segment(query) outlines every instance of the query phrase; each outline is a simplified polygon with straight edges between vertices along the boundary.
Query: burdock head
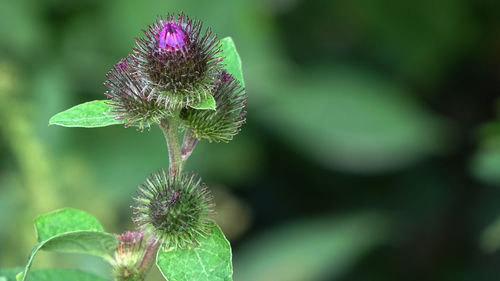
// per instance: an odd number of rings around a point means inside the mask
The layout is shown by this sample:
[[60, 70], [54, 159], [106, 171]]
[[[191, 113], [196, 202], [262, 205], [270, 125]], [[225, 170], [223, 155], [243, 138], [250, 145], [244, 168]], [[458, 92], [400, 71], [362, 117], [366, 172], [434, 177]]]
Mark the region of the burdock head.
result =
[[204, 30], [200, 21], [190, 19], [183, 14], [175, 16], [169, 15], [165, 18], [160, 18], [146, 30], [144, 30], [145, 37], [136, 40], [136, 46], [133, 50], [138, 74], [143, 78], [148, 86], [156, 88], [159, 92], [157, 99], [167, 108], [172, 110], [183, 108], [199, 100], [210, 93], [212, 81], [219, 70], [221, 58], [216, 56], [220, 50], [216, 37], [208, 28]]
[[148, 85], [144, 80], [137, 76], [137, 73], [133, 65], [133, 58], [128, 57], [123, 59], [114, 66], [112, 70], [107, 73], [107, 79], [104, 85], [109, 89], [105, 94], [111, 101], [112, 106], [117, 119], [122, 120], [126, 120], [126, 126], [133, 124], [138, 126], [141, 129], [148, 127], [153, 123], [159, 123], [161, 119], [168, 115], [168, 111], [155, 99], [156, 90]]
[[216, 110], [198, 110], [186, 108], [181, 111], [181, 117], [183, 120], [183, 127], [191, 130], [197, 139], [206, 139], [212, 142], [229, 142], [239, 132], [242, 125], [245, 121], [246, 114], [245, 110], [247, 99], [246, 93], [237, 80], [231, 75], [225, 71], [221, 71], [213, 83], [213, 95], [216, 102]]
[[134, 220], [142, 231], [150, 234], [159, 241], [167, 248], [171, 247], [182, 248], [191, 245], [195, 245], [198, 238], [209, 234], [210, 228], [210, 222], [212, 222], [214, 204], [211, 196], [207, 188], [195, 175], [177, 174], [173, 176], [168, 176], [163, 169], [158, 173], [152, 174], [139, 189], [137, 198], [135, 198], [137, 205], [133, 207], [135, 216]]

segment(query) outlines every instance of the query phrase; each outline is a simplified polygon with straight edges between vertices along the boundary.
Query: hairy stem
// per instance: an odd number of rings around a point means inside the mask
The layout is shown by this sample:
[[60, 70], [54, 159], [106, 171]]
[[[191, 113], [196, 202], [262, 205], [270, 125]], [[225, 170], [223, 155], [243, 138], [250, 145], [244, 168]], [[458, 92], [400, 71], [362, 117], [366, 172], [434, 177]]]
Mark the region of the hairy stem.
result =
[[[161, 120], [159, 125], [162, 130], [166, 140], [169, 156], [169, 175], [171, 176], [182, 171], [183, 161], [189, 157], [197, 142], [196, 138], [186, 131], [183, 143], [183, 148], [182, 153], [178, 138], [178, 133], [179, 121], [177, 117], [177, 113], [172, 117]], [[156, 254], [159, 250], [160, 244], [155, 238], [151, 238], [148, 245], [145, 253], [138, 268], [139, 271], [144, 278], [155, 260]]]
[[178, 140], [178, 127], [179, 123], [178, 119], [174, 116], [175, 117], [164, 119], [159, 124], [163, 132], [166, 140], [169, 154], [169, 175], [174, 175], [182, 170], [183, 163], [182, 159], [180, 146]]
[[159, 243], [156, 239], [152, 238], [151, 238], [149, 242], [148, 246], [139, 266], [138, 267], [139, 273], [140, 271], [145, 280], [145, 278], [155, 259], [156, 254], [159, 248], [161, 243]]
[[190, 129], [187, 129], [184, 135], [181, 151], [181, 158], [184, 163], [188, 158], [189, 158], [198, 142], [198, 140]]

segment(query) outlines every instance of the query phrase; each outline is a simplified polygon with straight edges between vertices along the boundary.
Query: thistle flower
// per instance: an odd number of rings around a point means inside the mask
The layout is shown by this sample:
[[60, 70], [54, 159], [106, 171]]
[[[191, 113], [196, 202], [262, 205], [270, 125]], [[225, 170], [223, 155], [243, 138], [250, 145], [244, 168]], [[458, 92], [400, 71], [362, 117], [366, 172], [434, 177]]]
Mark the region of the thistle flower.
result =
[[135, 216], [133, 220], [143, 232], [151, 234], [167, 248], [171, 247], [182, 248], [195, 244], [198, 238], [209, 234], [210, 228], [210, 222], [212, 222], [214, 202], [211, 195], [205, 185], [195, 175], [177, 174], [174, 176], [167, 176], [163, 169], [157, 173], [152, 174], [138, 190], [138, 196], [135, 200], [138, 206], [133, 207]]
[[188, 108], [184, 109], [181, 113], [181, 117], [184, 122], [183, 127], [191, 130], [197, 139], [206, 139], [210, 141], [221, 142], [219, 141], [228, 142], [240, 131], [241, 126], [245, 121], [246, 112], [244, 110], [247, 100], [245, 91], [241, 87], [238, 81], [231, 75], [225, 71], [221, 71], [218, 77], [214, 84], [214, 98], [216, 102], [216, 110], [196, 110]]
[[173, 110], [183, 108], [199, 100], [204, 96], [210, 94], [210, 87], [215, 74], [219, 71], [221, 58], [215, 55], [221, 50], [216, 37], [208, 27], [203, 33], [202, 22], [193, 20], [182, 14], [176, 17], [170, 14], [165, 18], [160, 18], [146, 30], [143, 30], [145, 38], [136, 39], [136, 46], [134, 50], [134, 54], [138, 75], [144, 78], [147, 85], [160, 90], [157, 99], [167, 108]]
[[139, 272], [138, 267], [145, 252], [145, 246], [143, 240], [143, 234], [139, 232], [132, 232], [128, 231], [120, 235], [115, 235], [118, 239], [119, 243], [113, 260], [112, 260], [114, 280], [130, 280], [128, 281], [142, 280], [139, 276], [143, 273]]
[[123, 59], [114, 66], [112, 70], [107, 73], [107, 80], [104, 84], [109, 90], [104, 94], [111, 100], [110, 105], [114, 108], [113, 112], [118, 120], [126, 120], [125, 126], [129, 126], [133, 124], [137, 125], [141, 130], [149, 126], [154, 122], [159, 123], [161, 119], [167, 115], [168, 111], [162, 106], [158, 102], [155, 98], [155, 89], [145, 84], [143, 80], [138, 78], [136, 73], [131, 63], [131, 58], [129, 57]]

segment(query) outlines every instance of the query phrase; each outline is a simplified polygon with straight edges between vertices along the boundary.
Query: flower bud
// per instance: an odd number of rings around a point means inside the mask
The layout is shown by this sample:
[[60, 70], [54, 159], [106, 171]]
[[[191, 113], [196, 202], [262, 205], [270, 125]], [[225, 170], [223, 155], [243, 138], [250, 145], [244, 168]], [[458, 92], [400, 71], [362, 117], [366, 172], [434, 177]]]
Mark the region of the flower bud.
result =
[[133, 124], [138, 126], [141, 130], [149, 126], [154, 122], [159, 123], [161, 119], [165, 117], [169, 112], [162, 106], [161, 106], [155, 98], [155, 90], [144, 83], [144, 80], [138, 78], [135, 70], [131, 63], [131, 57], [123, 59], [115, 65], [113, 69], [106, 74], [107, 80], [104, 84], [108, 89], [105, 94], [110, 101], [117, 119], [126, 121], [125, 125], [129, 126]]
[[115, 257], [112, 261], [113, 269], [113, 274], [116, 280], [127, 280], [129, 281], [142, 280], [141, 275], [142, 273], [137, 269], [145, 252], [145, 246], [143, 242], [143, 234], [138, 232], [132, 232], [128, 231], [120, 235], [115, 235], [119, 240], [118, 247], [115, 253]]
[[134, 198], [137, 204], [134, 208], [134, 222], [138, 224], [140, 229], [144, 232], [150, 234], [163, 244], [163, 246], [167, 248], [173, 247], [178, 248], [182, 248], [195, 244], [198, 238], [209, 234], [210, 228], [210, 222], [212, 222], [214, 202], [211, 195], [205, 185], [195, 175], [179, 174], [172, 176], [168, 176], [163, 169], [156, 173], [151, 175], [139, 189], [137, 198]]
[[246, 113], [244, 110], [247, 100], [246, 93], [241, 87], [238, 81], [231, 75], [224, 70], [219, 75], [214, 84], [213, 95], [216, 102], [216, 110], [198, 110], [187, 108], [181, 111], [181, 117], [184, 122], [183, 127], [191, 130], [197, 139], [206, 139], [210, 141], [221, 142], [228, 142], [239, 132], [241, 127], [245, 122]]
[[193, 20], [180, 13], [177, 17], [170, 15], [165, 18], [160, 18], [145, 31], [145, 38], [137, 39], [134, 54], [138, 75], [142, 76], [148, 86], [155, 88], [159, 91], [157, 99], [167, 108], [173, 110], [183, 108], [199, 100], [210, 92], [211, 83], [215, 75], [219, 71], [221, 58], [215, 55], [221, 51], [215, 35], [208, 28], [203, 31], [202, 22]]

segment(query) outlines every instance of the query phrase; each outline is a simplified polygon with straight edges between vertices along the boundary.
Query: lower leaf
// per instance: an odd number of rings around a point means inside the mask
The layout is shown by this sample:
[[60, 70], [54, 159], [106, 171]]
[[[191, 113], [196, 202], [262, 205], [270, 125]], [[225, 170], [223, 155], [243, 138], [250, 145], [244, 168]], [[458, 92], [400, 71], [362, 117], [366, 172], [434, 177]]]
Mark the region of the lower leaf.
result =
[[230, 281], [233, 273], [231, 248], [229, 243], [218, 226], [214, 224], [210, 236], [204, 237], [199, 239], [199, 245], [184, 249], [175, 249], [159, 250], [157, 256], [157, 265], [165, 279], [169, 280], [186, 281], [190, 280], [209, 281], [219, 280]]

